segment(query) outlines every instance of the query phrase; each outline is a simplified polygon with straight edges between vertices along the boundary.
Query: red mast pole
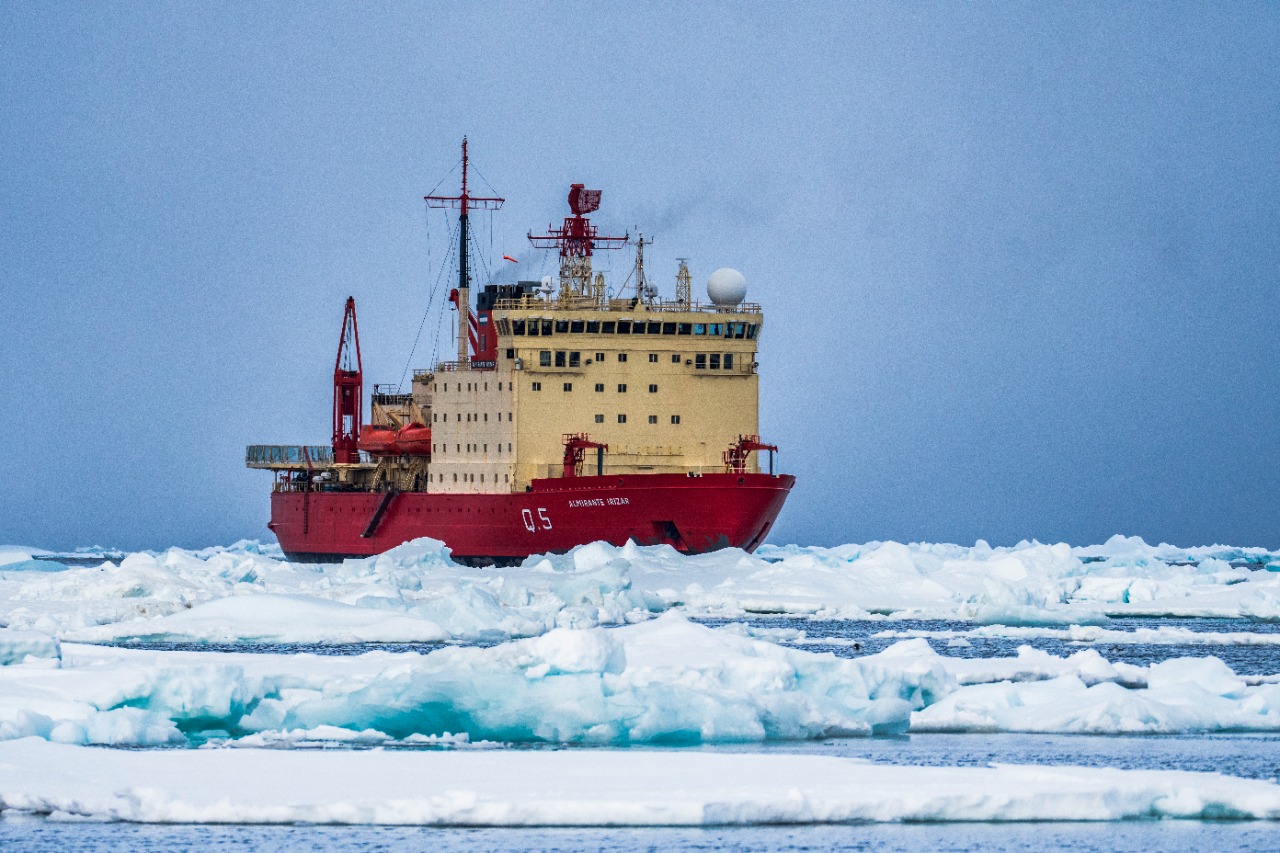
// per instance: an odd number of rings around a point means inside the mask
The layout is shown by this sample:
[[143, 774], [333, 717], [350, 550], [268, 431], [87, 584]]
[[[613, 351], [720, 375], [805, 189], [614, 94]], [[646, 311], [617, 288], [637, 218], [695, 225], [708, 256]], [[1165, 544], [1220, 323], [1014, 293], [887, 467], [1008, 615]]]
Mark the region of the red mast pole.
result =
[[349, 296], [346, 301], [341, 335], [335, 364], [334, 381], [333, 424], [332, 445], [335, 464], [350, 464], [358, 461], [358, 442], [363, 410], [362, 369], [354, 298]]

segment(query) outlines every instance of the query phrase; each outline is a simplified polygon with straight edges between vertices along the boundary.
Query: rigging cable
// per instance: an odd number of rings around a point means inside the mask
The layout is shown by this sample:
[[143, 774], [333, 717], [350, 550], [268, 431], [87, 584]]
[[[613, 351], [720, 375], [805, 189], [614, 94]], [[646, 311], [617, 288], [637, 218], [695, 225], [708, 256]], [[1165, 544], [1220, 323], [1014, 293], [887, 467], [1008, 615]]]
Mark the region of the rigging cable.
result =
[[[407, 375], [424, 327], [439, 289], [446, 265], [442, 264], [435, 283], [429, 295], [429, 299], [408, 357], [400, 381], [397, 386], [397, 393], [401, 393], [405, 379]], [[451, 236], [450, 249], [453, 249], [455, 234]], [[433, 352], [432, 362], [435, 362], [435, 352]]]

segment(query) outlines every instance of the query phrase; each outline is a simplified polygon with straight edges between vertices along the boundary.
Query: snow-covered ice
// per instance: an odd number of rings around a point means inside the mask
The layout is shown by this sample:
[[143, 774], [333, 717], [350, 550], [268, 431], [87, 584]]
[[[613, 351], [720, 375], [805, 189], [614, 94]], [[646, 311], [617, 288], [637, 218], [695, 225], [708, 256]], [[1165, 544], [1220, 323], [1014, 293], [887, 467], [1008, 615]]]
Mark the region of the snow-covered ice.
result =
[[[97, 567], [45, 573], [0, 570], [0, 625], [37, 630], [69, 640], [289, 641], [318, 638], [304, 599], [362, 609], [334, 620], [331, 641], [399, 641], [407, 637], [467, 642], [534, 636], [556, 628], [628, 624], [674, 608], [690, 615], [723, 616], [770, 613], [837, 618], [955, 618], [985, 624], [1063, 627], [1105, 623], [1111, 616], [1144, 615], [1202, 616], [1280, 620], [1280, 554], [1259, 549], [1215, 547], [1187, 549], [1115, 537], [1105, 545], [1086, 548], [1028, 543], [1007, 547], [882, 543], [833, 547], [764, 547], [755, 556], [733, 549], [689, 558], [667, 547], [585, 545], [565, 554], [532, 557], [513, 569], [477, 569], [454, 565], [442, 543], [423, 538], [376, 557], [323, 566], [284, 563], [277, 549], [251, 542], [200, 551], [139, 552]], [[287, 600], [251, 602], [264, 595], [293, 597]], [[33, 549], [8, 548], [16, 559]], [[222, 607], [199, 610], [222, 599]]]
[[[955, 640], [984, 639], [1052, 639], [1081, 644], [1121, 644], [1211, 646], [1280, 646], [1280, 632], [1265, 633], [1241, 631], [1199, 631], [1179, 626], [1144, 627], [1129, 629], [1116, 629], [1087, 625], [1074, 625], [1064, 628], [994, 625], [965, 630], [883, 630], [872, 635], [876, 638], [921, 638]], [[802, 638], [794, 641], [803, 644], [831, 641]]]
[[78, 748], [31, 739], [0, 744], [0, 809], [65, 816], [143, 822], [401, 824], [473, 826], [695, 826], [874, 821], [1016, 821], [1153, 819], [1280, 819], [1280, 784], [1205, 773], [1087, 768], [1006, 766], [949, 768], [894, 766], [823, 756], [655, 751], [387, 751], [175, 750], [142, 752]]
[[[734, 824], [863, 820], [1009, 820], [1222, 817], [1280, 818], [1280, 787], [1211, 774], [1048, 767], [900, 767], [813, 756], [609, 748], [936, 732], [1131, 734], [1280, 731], [1280, 674], [1240, 675], [1216, 657], [1180, 658], [1147, 665], [1108, 660], [1093, 646], [1062, 657], [1022, 645], [1013, 656], [974, 658], [940, 655], [925, 638], [963, 645], [979, 639], [1047, 639], [1086, 644], [1278, 645], [1280, 634], [1161, 626], [1124, 630], [1109, 618], [1140, 614], [1232, 617], [1241, 623], [1280, 619], [1280, 555], [1255, 548], [1177, 548], [1118, 537], [1089, 549], [1026, 542], [1010, 547], [883, 543], [822, 548], [783, 547], [685, 557], [666, 547], [587, 545], [565, 554], [532, 557], [517, 569], [475, 569], [454, 564], [442, 543], [422, 539], [373, 558], [319, 566], [287, 563], [274, 547], [246, 541], [226, 548], [134, 553], [87, 568], [48, 571], [35, 548], [0, 548], [0, 809], [135, 821], [403, 823], [486, 825]], [[711, 628], [687, 616], [743, 618], [754, 614], [882, 621], [879, 637], [901, 640], [878, 653], [847, 657], [809, 650], [810, 644], [839, 645], [841, 637], [808, 638], [804, 629], [738, 622]], [[134, 642], [305, 644], [415, 643], [421, 651], [346, 655], [175, 651], [95, 645]], [[898, 630], [895, 619], [968, 621], [965, 630]], [[520, 743], [576, 744], [595, 750], [510, 750]]]
[[260, 736], [282, 743], [318, 731], [345, 730], [347, 740], [466, 737], [471, 741], [567, 743], [611, 746], [765, 741], [923, 731], [1024, 731], [1092, 734], [1280, 731], [1280, 683], [1269, 677], [1241, 677], [1216, 658], [1181, 658], [1147, 666], [1110, 662], [1090, 648], [1064, 658], [1026, 647], [1011, 657], [966, 659], [939, 655], [924, 639], [904, 640], [877, 654], [845, 659], [756, 639], [736, 626], [714, 629], [671, 615], [616, 629], [564, 629], [484, 648], [448, 646], [425, 654], [376, 652], [352, 656], [150, 651], [62, 643], [60, 668], [36, 659], [0, 668], [0, 740], [34, 736], [65, 743], [147, 746]]
[[447, 647], [425, 655], [377, 652], [358, 656], [157, 652], [63, 644], [61, 669], [21, 666], [0, 668], [0, 739], [35, 736], [63, 742], [144, 745], [181, 741], [185, 732], [202, 738], [339, 727], [358, 733], [370, 729], [390, 737], [465, 735], [472, 740], [529, 741], [615, 745], [793, 739], [906, 731], [912, 711], [930, 705], [952, 688], [940, 663], [930, 658], [849, 660], [794, 649], [695, 624], [675, 614], [621, 629], [561, 629], [488, 648]]

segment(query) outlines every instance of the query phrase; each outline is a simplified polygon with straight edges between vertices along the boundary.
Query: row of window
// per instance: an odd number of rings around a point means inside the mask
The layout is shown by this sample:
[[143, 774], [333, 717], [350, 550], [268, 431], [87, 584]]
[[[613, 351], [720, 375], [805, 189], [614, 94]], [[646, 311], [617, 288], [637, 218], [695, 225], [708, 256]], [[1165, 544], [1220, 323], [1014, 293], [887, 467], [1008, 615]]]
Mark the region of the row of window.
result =
[[[467, 382], [465, 390], [469, 392], [473, 390], [480, 391], [482, 385], [485, 392], [489, 390], [489, 382]], [[456, 390], [460, 392], [463, 388], [463, 382], [455, 382]], [[504, 390], [504, 382], [497, 382], [497, 390], [501, 391]], [[443, 385], [443, 391], [447, 392], [450, 384], [446, 381]], [[437, 386], [442, 383], [433, 383], [433, 391], [441, 390]], [[508, 390], [513, 390], [513, 388], [508, 388]]]
[[[489, 422], [488, 413], [458, 413], [455, 419], [458, 422], [464, 422], [464, 414], [465, 414], [465, 422]], [[432, 412], [432, 422], [449, 422], [449, 414], [446, 412], [442, 413]], [[498, 422], [503, 421], [503, 413], [497, 412], [495, 415]], [[505, 419], [509, 422], [513, 421], [513, 413], [508, 412]]]
[[[429, 473], [429, 482], [445, 482], [445, 474], [441, 473], [438, 477], [433, 473]], [[462, 474], [462, 482], [466, 482], [475, 483], [477, 475], [473, 474]], [[455, 483], [459, 482], [459, 474], [453, 472], [451, 481]], [[510, 474], [503, 474], [503, 483], [509, 483]], [[479, 482], [484, 484], [486, 474], [479, 474]], [[497, 474], [493, 474], [492, 482], [497, 483]]]
[[[681, 415], [670, 415], [670, 422], [673, 426], [681, 424]], [[616, 416], [618, 424], [625, 424], [628, 422], [626, 414], [620, 413]], [[655, 425], [659, 422], [659, 416], [655, 415], [648, 415], [648, 424]], [[595, 414], [594, 419], [595, 423], [600, 424], [605, 422], [605, 414]]]
[[758, 324], [737, 322], [719, 323], [682, 323], [651, 320], [633, 320], [629, 319], [612, 321], [531, 319], [503, 319], [498, 324], [500, 334], [520, 336], [546, 336], [569, 333], [640, 335], [714, 336], [735, 339], [755, 340], [758, 333]]
[[[467, 453], [477, 452], [488, 453], [488, 443], [478, 444], [469, 443], [465, 445]], [[432, 448], [433, 455], [442, 455], [447, 453], [447, 443], [433, 443]], [[500, 442], [495, 444], [495, 452], [501, 454], [503, 451], [503, 446]], [[463, 444], [455, 444], [455, 453], [463, 453]], [[507, 442], [506, 447], [506, 453], [512, 452], [512, 444]]]
[[[617, 393], [627, 393], [628, 387], [626, 383], [619, 383], [617, 386]], [[594, 387], [595, 392], [599, 393], [603, 393], [605, 389], [605, 383], [596, 383]], [[569, 382], [565, 382], [562, 387], [564, 392], [572, 392], [573, 388], [573, 383]], [[531, 385], [533, 391], [540, 391], [542, 388], [542, 383], [538, 381], [533, 381]], [[648, 389], [649, 393], [657, 393], [659, 389], [657, 384], [649, 384]]]
[[[539, 367], [563, 367], [576, 368], [582, 365], [581, 351], [539, 351]], [[734, 353], [699, 353], [694, 356], [693, 362], [695, 369], [708, 369], [708, 362], [711, 369], [719, 369], [732, 370], [734, 365]], [[617, 353], [617, 362], [626, 362], [628, 353]], [[649, 363], [658, 363], [658, 353], [649, 353]], [[672, 356], [672, 363], [679, 364], [681, 360], [681, 354], [675, 352]], [[603, 361], [605, 357], [604, 353], [598, 351], [595, 355], [595, 362]], [[593, 363], [588, 359], [587, 364]]]

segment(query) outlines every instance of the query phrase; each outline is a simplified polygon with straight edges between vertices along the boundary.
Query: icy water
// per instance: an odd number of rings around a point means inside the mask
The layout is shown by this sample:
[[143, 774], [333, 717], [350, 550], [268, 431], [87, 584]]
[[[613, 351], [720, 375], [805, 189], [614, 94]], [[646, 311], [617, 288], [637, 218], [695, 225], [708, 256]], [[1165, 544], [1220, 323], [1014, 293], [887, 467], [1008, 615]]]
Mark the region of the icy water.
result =
[[[1275, 636], [1275, 645], [1144, 644], [1110, 640], [1096, 643], [1074, 642], [1048, 637], [984, 637], [968, 635], [976, 627], [973, 623], [941, 620], [823, 620], [788, 617], [770, 617], [747, 619], [696, 619], [711, 628], [740, 623], [762, 631], [801, 631], [807, 641], [793, 644], [784, 637], [765, 637], [813, 652], [829, 652], [842, 657], [853, 657], [880, 652], [905, 637], [881, 635], [924, 633], [933, 648], [943, 655], [973, 659], [1012, 656], [1024, 644], [1056, 656], [1067, 656], [1091, 647], [1108, 660], [1144, 666], [1172, 658], [1216, 656], [1240, 675], [1264, 675], [1280, 673], [1280, 623], [1224, 619], [1188, 618], [1130, 618], [1109, 620], [1105, 627], [1116, 632], [1178, 628], [1206, 634], [1243, 633]], [[121, 647], [165, 651], [242, 652], [336, 655], [353, 655], [373, 651], [426, 653], [443, 645], [430, 643], [243, 644], [153, 642], [113, 644]], [[966, 634], [963, 642], [927, 637], [929, 633], [946, 631]], [[834, 640], [830, 645], [822, 643], [823, 638]], [[480, 646], [499, 644], [495, 642], [473, 644]]]
[[57, 850], [61, 853], [89, 853], [93, 851], [309, 851], [658, 851], [662, 850], [797, 851], [940, 851], [956, 853], [1040, 850], [1141, 852], [1150, 851], [1275, 851], [1280, 830], [1270, 825], [1171, 821], [1085, 824], [1062, 823], [988, 824], [882, 824], [731, 829], [432, 829], [385, 827], [202, 827], [69, 823], [22, 819], [0, 821], [0, 849], [16, 852]]
[[[1125, 851], [1280, 850], [1280, 827], [1267, 823], [1171, 821], [1133, 821], [1117, 823], [887, 824], [691, 829], [680, 828], [588, 829], [447, 829], [304, 826], [271, 827], [147, 826], [18, 818], [0, 821], [0, 850], [16, 851], [286, 850], [390, 851], [407, 850], [883, 850], [990, 851], [1013, 850]], [[736, 752], [788, 752], [862, 758], [888, 763], [939, 766], [980, 766], [996, 763], [1060, 764], [1137, 769], [1213, 771], [1254, 779], [1280, 779], [1280, 734], [1224, 734], [1132, 737], [1025, 734], [918, 734], [905, 736], [719, 746], [694, 748]], [[1219, 645], [1123, 642], [1077, 643], [1051, 637], [993, 638], [968, 636], [962, 644], [947, 638], [928, 639], [941, 654], [970, 658], [1006, 657], [1025, 644], [1061, 657], [1092, 647], [1109, 660], [1143, 665], [1180, 656], [1218, 656], [1239, 674], [1264, 675], [1280, 674], [1280, 645]], [[826, 621], [774, 617], [746, 620], [754, 631], [803, 631], [808, 639], [803, 648], [849, 657], [881, 651], [901, 638], [878, 636], [886, 632], [972, 632], [973, 624], [942, 621]], [[1106, 627], [1113, 631], [1180, 628], [1200, 633], [1280, 634], [1280, 624], [1216, 619], [1113, 619]], [[437, 646], [423, 644], [255, 645], [144, 644], [144, 648], [218, 651], [222, 650], [354, 655], [374, 649], [425, 652]], [[700, 620], [712, 627], [744, 620]]]

